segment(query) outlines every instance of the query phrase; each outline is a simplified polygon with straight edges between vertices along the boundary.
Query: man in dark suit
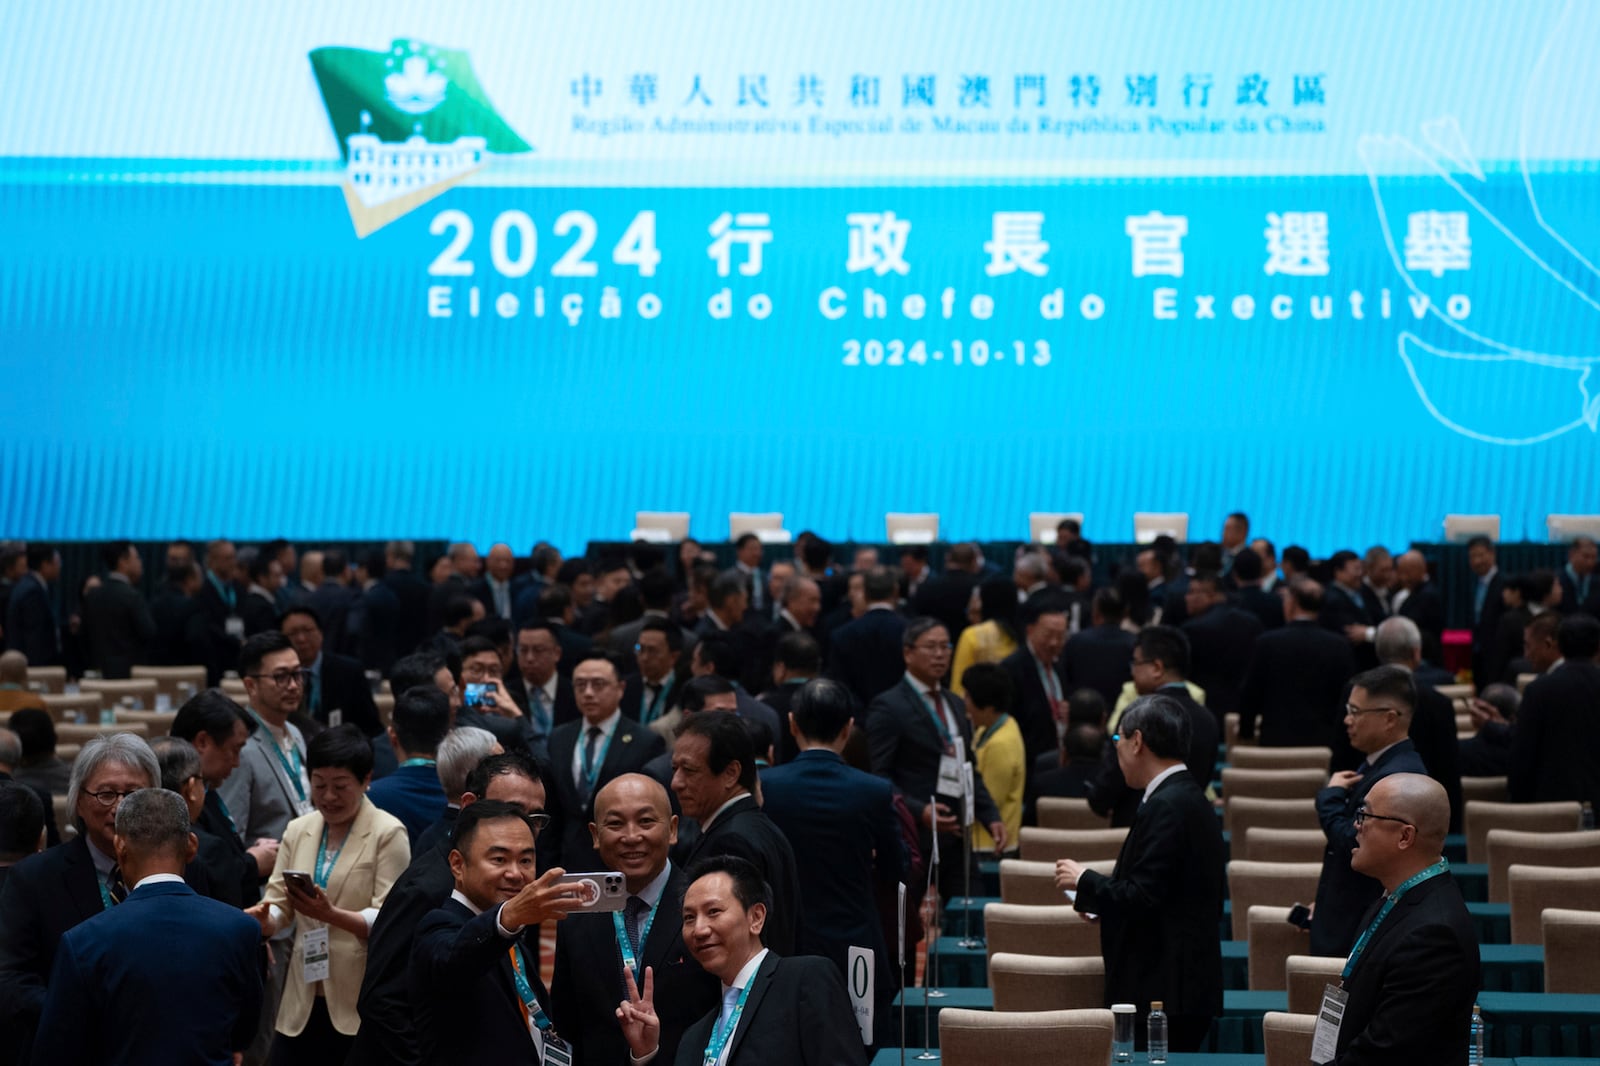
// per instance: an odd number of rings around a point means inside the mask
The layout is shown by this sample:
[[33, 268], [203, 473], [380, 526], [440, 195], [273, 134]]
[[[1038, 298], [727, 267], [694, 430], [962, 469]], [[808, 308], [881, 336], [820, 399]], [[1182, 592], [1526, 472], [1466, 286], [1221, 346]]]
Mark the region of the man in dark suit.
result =
[[1086, 798], [1101, 772], [1104, 731], [1098, 726], [1083, 721], [1069, 726], [1064, 737], [1058, 766], [1042, 770], [1037, 762], [1025, 792], [1022, 825], [1038, 826], [1038, 801], [1042, 798]]
[[1106, 588], [1095, 593], [1091, 608], [1092, 625], [1071, 636], [1064, 647], [1061, 658], [1063, 679], [1069, 693], [1080, 688], [1091, 688], [1100, 694], [1108, 706], [1114, 706], [1123, 686], [1130, 678], [1128, 665], [1134, 642], [1134, 634], [1121, 627], [1125, 609], [1122, 599], [1114, 589]]
[[1260, 737], [1263, 746], [1337, 746], [1341, 711], [1340, 700], [1347, 680], [1356, 670], [1351, 645], [1346, 635], [1329, 631], [1316, 623], [1324, 599], [1321, 586], [1307, 578], [1297, 577], [1290, 581], [1284, 598], [1286, 626], [1264, 633], [1258, 638], [1240, 690], [1240, 737], [1245, 740], [1256, 736], [1256, 720], [1261, 720]]
[[349, 583], [349, 563], [345, 551], [330, 548], [323, 552], [323, 576], [319, 583], [307, 593], [302, 602], [316, 613], [321, 622], [327, 647], [343, 655], [357, 656], [356, 641], [351, 638], [348, 623], [350, 613], [360, 596], [359, 590]]
[[[1190, 653], [1184, 634], [1173, 626], [1147, 626], [1138, 633], [1130, 665], [1135, 687], [1140, 696], [1159, 694], [1170, 699], [1182, 710], [1188, 722], [1188, 746], [1183, 759], [1193, 781], [1209, 784], [1212, 778], [1218, 751], [1219, 731], [1216, 715], [1193, 699], [1186, 684]], [[1100, 774], [1087, 793], [1090, 805], [1097, 813], [1108, 814], [1114, 827], [1132, 825], [1142, 797], [1141, 791], [1125, 780], [1118, 757], [1119, 749], [1114, 740], [1105, 747]]]
[[623, 872], [629, 895], [619, 926], [611, 914], [575, 915], [557, 926], [551, 1010], [559, 1031], [572, 1044], [575, 1064], [625, 1064], [630, 1048], [617, 1015], [617, 1004], [630, 997], [624, 970], [633, 978], [635, 991], [644, 988], [648, 971], [659, 1028], [659, 1062], [673, 1062], [684, 1030], [717, 1005], [718, 985], [687, 952], [682, 935], [682, 901], [689, 880], [667, 857], [676, 836], [676, 820], [665, 788], [659, 782], [635, 773], [615, 778], [597, 793], [592, 831], [605, 869]]
[[1334, 552], [1327, 563], [1333, 579], [1324, 587], [1324, 599], [1319, 618], [1325, 628], [1343, 634], [1352, 626], [1358, 625], [1364, 627], [1375, 625], [1379, 619], [1374, 618], [1362, 590], [1364, 567], [1361, 557], [1348, 549]]
[[[43, 850], [45, 841], [46, 812], [48, 808], [34, 790], [13, 780], [0, 780], [0, 890], [2, 890], [12, 867], [17, 863]], [[8, 1061], [5, 1053], [0, 1053], [0, 1062]]]
[[486, 557], [484, 575], [468, 585], [468, 591], [483, 603], [486, 617], [500, 618], [509, 623], [513, 620], [515, 601], [513, 590], [513, 577], [515, 569], [515, 556], [508, 544], [499, 543], [492, 545]]
[[[888, 779], [918, 822], [921, 853], [930, 855], [935, 831], [940, 834], [941, 853], [945, 858], [939, 869], [939, 892], [948, 898], [960, 895], [964, 877], [961, 867], [962, 843], [961, 762], [973, 762], [971, 725], [962, 705], [942, 684], [949, 669], [952, 648], [946, 629], [933, 618], [918, 618], [905, 625], [901, 658], [905, 668], [898, 683], [879, 695], [866, 710], [866, 729], [873, 773]], [[974, 765], [975, 811], [978, 821], [989, 829], [999, 851], [1008, 844], [1004, 821]]]
[[880, 777], [848, 767], [841, 755], [853, 727], [853, 696], [838, 682], [817, 678], [797, 688], [786, 721], [800, 749], [793, 761], [761, 773], [762, 808], [791, 844], [798, 868], [801, 909], [796, 951], [829, 958], [846, 978], [850, 946], [866, 947], [874, 952], [876, 1003], [874, 1045], [886, 1044], [893, 1036], [892, 1000], [898, 988], [897, 966], [874, 904], [875, 895], [863, 891], [868, 884], [891, 893], [904, 877], [904, 857], [894, 818], [892, 787]]
[[1473, 675], [1480, 690], [1487, 684], [1499, 679], [1487, 676], [1484, 668], [1483, 657], [1491, 645], [1498, 630], [1500, 616], [1504, 609], [1503, 592], [1505, 581], [1497, 566], [1497, 555], [1494, 543], [1486, 537], [1476, 536], [1469, 541], [1467, 547], [1469, 567], [1473, 576], [1471, 590]]
[[346, 619], [345, 648], [369, 669], [388, 675], [393, 664], [400, 658], [401, 601], [394, 588], [383, 579], [387, 576], [385, 553], [375, 550], [366, 554], [357, 566], [354, 588], [358, 590]]
[[133, 665], [149, 663], [157, 631], [153, 614], [136, 587], [143, 577], [142, 560], [136, 547], [130, 541], [118, 541], [105, 546], [101, 555], [107, 571], [104, 581], [85, 597], [82, 607], [82, 623], [89, 647], [89, 664], [109, 679], [127, 679]]
[[982, 555], [976, 544], [964, 542], [949, 547], [944, 559], [944, 572], [925, 580], [910, 599], [910, 609], [914, 615], [935, 617], [944, 624], [955, 641], [967, 624], [967, 607], [982, 572]]
[[736, 854], [755, 865], [771, 892], [767, 941], [778, 951], [793, 952], [801, 902], [795, 855], [788, 841], [756, 801], [754, 793], [757, 781], [756, 753], [750, 734], [735, 713], [704, 711], [684, 718], [673, 748], [671, 785], [684, 814], [696, 821], [700, 832], [686, 856], [685, 866], [716, 854]]
[[246, 636], [275, 629], [280, 609], [279, 595], [285, 584], [285, 576], [276, 560], [264, 548], [249, 563], [246, 569], [247, 585], [244, 594], [238, 599], [238, 613], [243, 621]]
[[718, 575], [709, 586], [709, 605], [697, 628], [697, 636], [702, 639], [719, 635], [730, 644], [738, 662], [738, 674], [728, 679], [738, 681], [745, 690], [756, 693], [765, 687], [767, 674], [770, 669], [770, 640], [776, 638], [759, 619], [747, 617], [749, 599], [746, 590], [747, 577], [737, 570], [728, 570]]
[[[349, 1059], [349, 1066], [415, 1066], [422, 1061], [410, 999], [410, 964], [415, 934], [421, 920], [448, 900], [454, 884], [449, 859], [453, 844], [447, 837], [434, 848], [416, 851], [408, 868], [392, 886], [367, 940], [367, 960], [357, 1007], [363, 1021]], [[481, 799], [510, 805], [527, 816], [537, 835], [545, 820], [545, 789], [534, 761], [525, 754], [511, 753], [486, 757], [468, 775], [461, 801], [462, 811]]]
[[150, 608], [156, 631], [150, 658], [154, 665], [184, 665], [205, 664], [209, 646], [205, 616], [195, 598], [203, 585], [200, 570], [192, 561], [167, 570], [165, 580], [152, 599]]
[[[774, 650], [773, 683], [761, 696], [761, 702], [771, 707], [785, 727], [780, 732], [777, 743], [779, 764], [786, 764], [796, 756], [800, 750], [795, 735], [787, 726], [794, 699], [800, 688], [820, 674], [823, 655], [818, 642], [810, 634], [792, 631], [779, 639]], [[854, 697], [851, 693], [850, 698], [854, 707]]]
[[871, 569], [863, 576], [863, 594], [867, 607], [862, 615], [833, 631], [829, 638], [831, 652], [828, 675], [846, 685], [853, 693], [861, 706], [866, 707], [880, 694], [894, 686], [903, 672], [899, 653], [907, 622], [894, 610], [899, 588], [894, 570], [880, 566]]
[[1184, 768], [1190, 742], [1188, 717], [1176, 702], [1160, 694], [1138, 698], [1124, 713], [1119, 724], [1118, 757], [1126, 781], [1145, 795], [1111, 875], [1097, 873], [1069, 858], [1057, 861], [1056, 886], [1076, 894], [1073, 905], [1081, 913], [1099, 915], [1105, 971], [1106, 1003], [1130, 1002], [1137, 1007], [1136, 1046], [1144, 1049], [1148, 1004], [1161, 999], [1168, 1015], [1171, 1051], [1197, 1051], [1223, 1004], [1220, 930], [1225, 860], [1220, 823], [1199, 782]]
[[1283, 605], [1278, 595], [1262, 588], [1264, 569], [1261, 557], [1253, 549], [1247, 548], [1236, 554], [1229, 577], [1235, 588], [1235, 603], [1238, 608], [1255, 616], [1264, 629], [1273, 629], [1284, 625]]
[[1394, 614], [1411, 619], [1423, 634], [1423, 655], [1428, 661], [1438, 663], [1442, 658], [1441, 638], [1445, 623], [1445, 609], [1442, 597], [1429, 579], [1427, 561], [1420, 551], [1411, 550], [1402, 554], [1396, 561], [1396, 570], [1399, 586], [1391, 600]]
[[1586, 614], [1575, 614], [1563, 619], [1557, 632], [1557, 642], [1564, 661], [1528, 685], [1523, 698], [1512, 743], [1509, 788], [1512, 801], [1586, 801], [1600, 808], [1600, 731], [1594, 727], [1595, 710], [1600, 707], [1600, 665], [1595, 661], [1600, 649], [1600, 621]]
[[1060, 604], [1046, 597], [1036, 596], [1019, 607], [1018, 620], [1024, 635], [1023, 646], [1000, 663], [1010, 679], [1014, 700], [1011, 712], [1022, 734], [1028, 768], [1038, 757], [1058, 750], [1060, 739], [1058, 724], [1066, 720], [1067, 683], [1057, 663], [1068, 640], [1068, 619]]
[[1239, 687], [1247, 670], [1256, 639], [1264, 630], [1260, 620], [1249, 612], [1230, 606], [1221, 588], [1220, 579], [1212, 573], [1198, 573], [1190, 580], [1186, 597], [1189, 619], [1181, 626], [1190, 648], [1188, 676], [1204, 690], [1208, 708], [1220, 723], [1225, 714], [1237, 711]]
[[273, 870], [278, 844], [277, 840], [244, 841], [217, 790], [236, 767], [255, 724], [246, 711], [218, 689], [208, 689], [191, 698], [178, 711], [171, 724], [170, 735], [189, 741], [198, 754], [207, 797], [195, 825], [208, 842], [200, 850], [199, 860], [206, 868], [214, 897], [240, 908], [254, 905], [261, 897], [260, 887]]
[[244, 592], [237, 580], [237, 552], [232, 542], [225, 539], [219, 539], [208, 543], [205, 553], [202, 584], [194, 600], [205, 619], [207, 685], [218, 686], [224, 673], [237, 667], [240, 648], [245, 634], [245, 624], [239, 613], [239, 604]]
[[[1416, 701], [1409, 730], [1409, 737], [1429, 776], [1440, 783], [1450, 800], [1452, 832], [1459, 831], [1463, 814], [1461, 754], [1453, 702], [1418, 676], [1422, 661], [1422, 633], [1409, 618], [1395, 617], [1387, 619], [1377, 627], [1376, 650], [1381, 664], [1398, 666], [1410, 672], [1416, 688]], [[1334, 768], [1343, 768], [1336, 752]], [[1353, 767], [1360, 758], [1345, 764]]]
[[560, 668], [564, 652], [553, 625], [540, 617], [530, 620], [517, 631], [514, 645], [516, 658], [515, 668], [505, 679], [506, 693], [527, 718], [526, 729], [532, 749], [541, 754], [547, 750], [550, 736], [555, 727], [580, 718], [569, 674], [563, 673]]
[[1398, 666], [1382, 666], [1354, 677], [1344, 720], [1351, 745], [1366, 757], [1357, 770], [1335, 772], [1316, 798], [1317, 814], [1327, 842], [1310, 931], [1311, 955], [1346, 956], [1360, 931], [1362, 915], [1381, 892], [1377, 882], [1351, 868], [1351, 850], [1357, 845], [1355, 816], [1373, 787], [1386, 776], [1395, 773], [1427, 773], [1408, 736], [1416, 703], [1415, 687], [1408, 670]]
[[60, 578], [60, 554], [49, 544], [33, 543], [28, 546], [26, 553], [27, 571], [16, 583], [7, 602], [4, 626], [6, 648], [24, 652], [31, 667], [61, 664], [60, 628], [49, 586]]
[[680, 695], [678, 668], [683, 648], [682, 629], [666, 618], [646, 618], [629, 651], [638, 669], [627, 676], [622, 706], [633, 713], [643, 725], [662, 730], [656, 723], [663, 721], [678, 704]]
[[430, 589], [426, 581], [414, 571], [415, 547], [412, 541], [390, 541], [385, 548], [385, 571], [381, 580], [392, 594], [397, 608], [394, 632], [394, 652], [397, 657], [402, 657], [417, 649], [432, 631], [428, 626]]
[[445, 1066], [473, 1062], [544, 1062], [551, 1041], [559, 1040], [549, 1016], [549, 997], [539, 973], [539, 946], [524, 934], [546, 920], [560, 920], [582, 904], [559, 880], [561, 870], [549, 870], [535, 879], [535, 833], [518, 807], [484, 800], [462, 809], [449, 859], [454, 885], [449, 899], [422, 919], [416, 933], [411, 966], [411, 1002], [419, 1040], [420, 1062]]
[[552, 823], [540, 839], [540, 856], [544, 867], [561, 866], [575, 871], [596, 869], [599, 858], [589, 830], [594, 793], [621, 773], [642, 771], [647, 763], [666, 749], [662, 737], [622, 712], [621, 703], [624, 690], [617, 665], [610, 656], [593, 651], [574, 666], [572, 682], [580, 719], [555, 727], [549, 745], [550, 778], [546, 783]]
[[278, 626], [294, 647], [301, 666], [308, 674], [306, 695], [300, 712], [330, 728], [343, 724], [355, 725], [369, 738], [380, 734], [383, 729], [363, 666], [359, 661], [333, 652], [326, 645], [320, 616], [310, 606], [295, 606], [282, 614]]
[[537, 606], [533, 614], [523, 616], [524, 620], [538, 617], [549, 623], [562, 650], [561, 661], [558, 667], [563, 674], [570, 675], [575, 664], [595, 648], [592, 638], [574, 628], [576, 610], [571, 589], [562, 583], [543, 587], [534, 598]]
[[1600, 617], [1600, 576], [1597, 572], [1597, 566], [1600, 562], [1600, 550], [1593, 539], [1580, 535], [1569, 544], [1568, 561], [1558, 575], [1564, 591], [1559, 608], [1565, 613], [1582, 612]]
[[[196, 894], [181, 875], [198, 850], [185, 801], [175, 793], [152, 788], [133, 792], [119, 803], [114, 825], [118, 868], [131, 891], [122, 903], [86, 920], [60, 937], [33, 1054], [36, 1062], [221, 1063], [248, 1047], [257, 1027], [262, 1001], [262, 979], [257, 963], [260, 927], [236, 908]], [[182, 1010], [174, 1016], [172, 990], [185, 989]]]
[[[694, 879], [684, 897], [683, 934], [697, 961], [722, 984], [722, 1004], [684, 1032], [675, 1061], [678, 1066], [696, 1066], [705, 1061], [723, 1062], [727, 1066], [865, 1066], [867, 1057], [843, 981], [830, 961], [811, 957], [783, 958], [763, 946], [766, 906], [759, 872], [739, 857], [724, 854], [690, 871]], [[654, 1020], [654, 1009], [647, 999], [629, 1004], [642, 1029]]]
[[1434, 1062], [1452, 1059], [1470, 1025], [1472, 1009], [1480, 987], [1480, 957], [1474, 925], [1457, 885], [1440, 860], [1449, 816], [1448, 802], [1438, 784], [1421, 775], [1395, 774], [1382, 779], [1368, 794], [1352, 862], [1357, 872], [1378, 882], [1389, 902], [1372, 906], [1360, 924], [1365, 941], [1346, 963], [1342, 985], [1348, 997], [1338, 1029], [1335, 1062], [1341, 1066], [1404, 1062]]

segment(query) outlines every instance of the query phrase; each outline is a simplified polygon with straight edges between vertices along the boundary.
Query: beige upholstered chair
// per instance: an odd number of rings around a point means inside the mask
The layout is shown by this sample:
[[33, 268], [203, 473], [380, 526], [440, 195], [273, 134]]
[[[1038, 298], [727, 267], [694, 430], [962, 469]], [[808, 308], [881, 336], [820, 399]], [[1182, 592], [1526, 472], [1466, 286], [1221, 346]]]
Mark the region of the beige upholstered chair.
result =
[[1317, 1020], [1317, 1014], [1293, 1014], [1277, 1012], [1267, 1012], [1262, 1018], [1265, 1055], [1265, 1066], [1303, 1066], [1310, 1062], [1313, 1036]]
[[66, 683], [66, 671], [64, 666], [28, 666], [27, 677], [29, 685], [37, 684], [41, 693], [62, 694]]
[[1451, 700], [1464, 699], [1470, 699], [1475, 695], [1474, 686], [1470, 684], [1448, 684], [1436, 686], [1435, 691]]
[[1286, 800], [1247, 796], [1225, 799], [1224, 808], [1224, 827], [1237, 837], [1252, 826], [1303, 829], [1320, 829], [1314, 799]]
[[375, 707], [382, 723], [386, 728], [391, 724], [395, 698], [391, 693], [383, 692], [373, 696]]
[[1490, 902], [1510, 902], [1508, 869], [1513, 863], [1550, 867], [1600, 867], [1600, 830], [1563, 832], [1534, 832], [1495, 828], [1487, 834], [1487, 849], [1489, 871], [1488, 898]]
[[1309, 932], [1287, 922], [1290, 912], [1289, 906], [1270, 906], [1256, 905], [1248, 908], [1245, 916], [1247, 939], [1249, 989], [1254, 990], [1276, 990], [1285, 987], [1285, 962], [1290, 956], [1306, 954], [1310, 949]]
[[[1328, 841], [1321, 829], [1284, 829], [1253, 825], [1243, 833], [1242, 858], [1251, 861], [1274, 862], [1322, 862]], [[1238, 841], [1241, 834], [1236, 833], [1233, 840]]]
[[1104, 1009], [1009, 1012], [982, 1011], [948, 1008], [939, 1013], [940, 1056], [945, 1066], [993, 1066], [997, 1063], [1106, 1063], [1110, 1059], [1113, 1030], [1112, 1013]]
[[630, 538], [662, 543], [681, 541], [689, 537], [690, 512], [669, 512], [637, 511], [635, 519], [635, 527]]
[[95, 693], [63, 694], [45, 693], [41, 695], [52, 718], [58, 724], [71, 721], [74, 715], [84, 721], [98, 721], [103, 702], [101, 694]]
[[109, 725], [93, 724], [60, 724], [56, 727], [58, 743], [73, 743], [81, 745], [98, 736], [116, 733], [130, 733], [143, 737], [149, 737], [149, 728], [143, 723], [119, 723]]
[[1232, 903], [1233, 939], [1247, 939], [1247, 920], [1249, 907], [1256, 905], [1288, 907], [1297, 902], [1308, 903], [1314, 899], [1322, 868], [1321, 863], [1288, 863], [1233, 860], [1227, 866], [1230, 899]]
[[1300, 769], [1247, 769], [1228, 766], [1221, 771], [1222, 793], [1225, 799], [1252, 797], [1275, 799], [1313, 799], [1318, 791], [1327, 785], [1328, 775], [1326, 768]]
[[1037, 803], [1039, 827], [1050, 829], [1104, 829], [1110, 827], [1109, 819], [1094, 812], [1086, 799], [1057, 797], [1040, 797]]
[[1242, 742], [1239, 736], [1241, 716], [1236, 712], [1231, 712], [1224, 715], [1223, 726], [1223, 743], [1229, 755], [1230, 763], [1237, 748], [1244, 747], [1254, 747], [1257, 742], [1253, 739], [1247, 742]]
[[989, 957], [1002, 953], [1042, 955], [1061, 957], [1074, 956], [1101, 956], [1099, 925], [1088, 922], [1067, 903], [1055, 905], [1019, 905], [990, 902], [984, 909], [985, 932]]
[[989, 983], [993, 993], [994, 1010], [1007, 1012], [1091, 1009], [1105, 1005], [1104, 964], [1102, 957], [1086, 956], [1061, 958], [1009, 953], [994, 955], [989, 961]]
[[1595, 994], [1600, 992], [1600, 912], [1547, 907], [1542, 913], [1541, 920], [1544, 951], [1544, 968], [1545, 992]]
[[172, 713], [152, 711], [133, 711], [118, 709], [114, 712], [116, 724], [121, 725], [141, 724], [147, 728], [147, 736], [152, 737], [168, 735], [176, 715]]
[[1504, 776], [1478, 777], [1465, 776], [1461, 779], [1463, 800], [1503, 803], [1508, 801], [1508, 778]]
[[1325, 986], [1329, 984], [1339, 984], [1346, 961], [1345, 957], [1333, 957], [1302, 955], [1291, 955], [1285, 962], [1289, 1012], [1293, 1014], [1316, 1014], [1320, 1007]]
[[133, 710], [154, 710], [158, 684], [152, 679], [132, 680], [102, 680], [86, 679], [80, 682], [80, 690], [84, 693], [99, 693], [102, 703], [109, 706], [131, 700]]
[[1077, 830], [1062, 830], [1023, 826], [1020, 833], [1020, 858], [1026, 861], [1051, 862], [1064, 858], [1069, 858], [1082, 862], [1108, 858], [1115, 859], [1120, 852], [1127, 835], [1127, 828], [1112, 828]]
[[1314, 769], [1323, 773], [1325, 782], [1332, 755], [1331, 749], [1326, 747], [1284, 747], [1278, 748], [1242, 747], [1229, 753], [1230, 766], [1240, 769]]
[[134, 666], [131, 672], [133, 680], [155, 680], [160, 693], [165, 693], [172, 701], [175, 708], [181, 705], [186, 697], [185, 685], [195, 693], [206, 689], [206, 668], [202, 665], [186, 666]]
[[1600, 911], [1600, 867], [1554, 867], [1517, 864], [1509, 867], [1511, 942], [1517, 944], [1534, 944], [1542, 942], [1541, 917], [1544, 909], [1557, 908]]
[[1467, 862], [1472, 863], [1488, 863], [1487, 834], [1492, 829], [1499, 828], [1538, 832], [1574, 831], [1581, 828], [1581, 804], [1575, 801], [1535, 803], [1497, 803], [1482, 801], [1469, 801], [1465, 803], [1464, 828], [1467, 841]]
[[1036, 862], [1013, 859], [1003, 859], [1000, 863], [1000, 887], [1001, 899], [1003, 903], [1036, 906], [1059, 906], [1067, 902], [1061, 890], [1054, 885], [1054, 862]]

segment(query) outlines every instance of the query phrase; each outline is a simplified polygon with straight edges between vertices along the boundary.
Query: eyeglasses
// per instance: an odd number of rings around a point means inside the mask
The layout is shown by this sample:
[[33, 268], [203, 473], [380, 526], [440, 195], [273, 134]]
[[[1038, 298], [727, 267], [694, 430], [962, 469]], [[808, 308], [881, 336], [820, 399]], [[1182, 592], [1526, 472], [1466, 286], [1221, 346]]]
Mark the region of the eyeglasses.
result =
[[927, 653], [948, 652], [953, 649], [953, 644], [946, 642], [923, 642], [910, 645], [915, 650]]
[[542, 813], [531, 813], [525, 816], [525, 820], [536, 835], [549, 825], [552, 816]]
[[296, 685], [303, 686], [309, 682], [310, 670], [288, 670], [286, 671], [278, 671], [271, 674], [252, 674], [246, 676], [259, 681], [269, 681], [280, 689]]
[[111, 789], [85, 793], [96, 801], [100, 806], [108, 808], [114, 806], [138, 790], [122, 791]]
[[1346, 703], [1345, 708], [1345, 715], [1352, 717], [1358, 717], [1364, 714], [1383, 713], [1388, 712], [1399, 713], [1399, 708], [1393, 707], [1388, 707], [1362, 708], [1355, 705]]
[[1368, 820], [1390, 821], [1415, 828], [1415, 825], [1401, 818], [1377, 814], [1363, 807], [1357, 810], [1353, 816], [1353, 824], [1359, 828]]

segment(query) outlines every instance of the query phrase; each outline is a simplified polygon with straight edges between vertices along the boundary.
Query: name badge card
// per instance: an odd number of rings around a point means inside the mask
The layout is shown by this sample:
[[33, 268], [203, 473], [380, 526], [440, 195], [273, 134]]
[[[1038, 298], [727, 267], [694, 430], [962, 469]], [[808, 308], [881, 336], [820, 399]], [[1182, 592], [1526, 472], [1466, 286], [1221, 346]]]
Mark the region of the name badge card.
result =
[[1340, 1027], [1348, 999], [1348, 993], [1340, 987], [1330, 984], [1325, 986], [1324, 996], [1319, 1011], [1312, 1041], [1311, 1062], [1320, 1064], [1334, 1062]]
[[310, 984], [329, 979], [329, 933], [326, 927], [306, 928], [302, 937], [302, 978], [305, 984]]

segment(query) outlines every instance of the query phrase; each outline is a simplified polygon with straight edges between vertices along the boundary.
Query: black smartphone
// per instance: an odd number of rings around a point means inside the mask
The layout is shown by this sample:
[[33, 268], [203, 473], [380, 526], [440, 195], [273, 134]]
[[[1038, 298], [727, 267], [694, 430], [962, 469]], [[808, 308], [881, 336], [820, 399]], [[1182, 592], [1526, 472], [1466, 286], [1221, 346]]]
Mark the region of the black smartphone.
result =
[[1308, 931], [1311, 925], [1311, 917], [1309, 908], [1303, 904], [1297, 903], [1292, 906], [1287, 920], [1291, 924]]

